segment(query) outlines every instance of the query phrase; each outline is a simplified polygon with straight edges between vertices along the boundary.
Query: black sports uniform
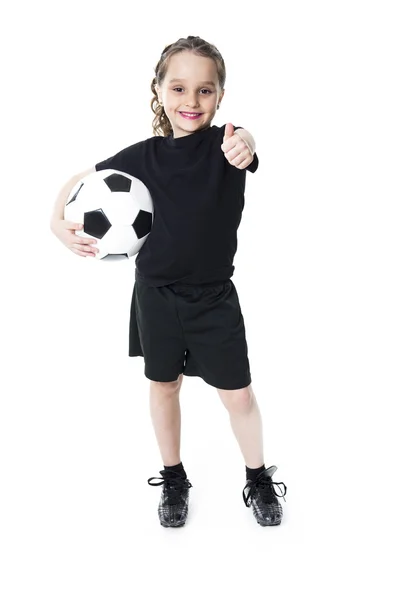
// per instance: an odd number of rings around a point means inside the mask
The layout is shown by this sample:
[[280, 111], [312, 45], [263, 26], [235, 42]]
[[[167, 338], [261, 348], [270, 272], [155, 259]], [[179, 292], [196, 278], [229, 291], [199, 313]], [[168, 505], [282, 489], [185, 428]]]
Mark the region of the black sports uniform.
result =
[[256, 152], [251, 163], [246, 169], [239, 169], [229, 164], [221, 148], [226, 125], [220, 127], [213, 125], [183, 137], [155, 136], [129, 146], [111, 157], [94, 165], [97, 171], [109, 168], [123, 171], [141, 180], [149, 190], [154, 204], [154, 219], [151, 232], [136, 257], [135, 283], [132, 297], [129, 340], [129, 356], [145, 356], [145, 377], [158, 381], [175, 381], [180, 373], [202, 377], [210, 385], [225, 389], [236, 389], [247, 386], [251, 381], [243, 319], [235, 286], [231, 280], [234, 270], [233, 261], [237, 248], [237, 230], [240, 224], [244, 203], [246, 170], [254, 173], [259, 166]]

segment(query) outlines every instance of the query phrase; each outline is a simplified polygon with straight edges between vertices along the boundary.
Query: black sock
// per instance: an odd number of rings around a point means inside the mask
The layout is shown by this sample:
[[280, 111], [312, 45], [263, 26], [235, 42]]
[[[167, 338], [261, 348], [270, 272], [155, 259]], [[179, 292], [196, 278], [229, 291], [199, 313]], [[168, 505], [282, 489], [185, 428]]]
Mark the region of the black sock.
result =
[[265, 465], [264, 463], [261, 467], [254, 469], [252, 469], [246, 466], [246, 478], [252, 480], [250, 481], [254, 481], [260, 473], [264, 471], [265, 469]]
[[187, 478], [187, 476], [182, 463], [181, 461], [179, 464], [172, 466], [165, 466], [164, 464], [164, 469], [168, 471], [173, 471], [178, 473], [184, 475], [185, 478]]

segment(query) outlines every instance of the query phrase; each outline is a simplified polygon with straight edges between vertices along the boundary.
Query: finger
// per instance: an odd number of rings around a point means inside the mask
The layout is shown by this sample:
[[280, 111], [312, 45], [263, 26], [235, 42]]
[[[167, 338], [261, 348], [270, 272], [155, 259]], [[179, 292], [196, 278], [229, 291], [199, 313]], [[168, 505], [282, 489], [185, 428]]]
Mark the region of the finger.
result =
[[64, 221], [65, 226], [67, 229], [78, 230], [82, 230], [83, 228], [83, 224], [69, 221]]
[[243, 143], [239, 143], [235, 145], [232, 149], [226, 152], [225, 153], [226, 158], [230, 161], [234, 160], [237, 157], [244, 153], [248, 153], [249, 151], [247, 145]]
[[251, 162], [251, 160], [247, 157], [240, 163], [236, 165], [235, 164], [236, 168], [241, 169], [245, 169]]
[[221, 146], [221, 148], [225, 153], [232, 149], [237, 147], [241, 152], [244, 148], [249, 148], [248, 143], [247, 145], [246, 141], [241, 138], [239, 134], [234, 133], [232, 137], [228, 138], [227, 139]]
[[82, 255], [92, 255], [94, 256], [98, 251], [98, 250], [89, 245], [77, 244], [73, 244], [72, 247], [79, 251]]
[[[250, 164], [249, 155], [248, 151], [244, 151], [234, 158], [233, 160], [229, 161], [232, 166], [234, 166], [238, 168], [245, 168], [243, 167], [248, 165], [247, 164]], [[248, 162], [245, 166], [246, 161]]]
[[232, 123], [227, 123], [225, 127], [224, 136], [223, 142], [224, 142], [234, 135], [234, 127]]
[[94, 238], [88, 238], [80, 236], [80, 235], [75, 234], [73, 235], [74, 241], [75, 243], [84, 244], [92, 244], [97, 243], [97, 240]]
[[96, 252], [96, 254], [99, 250], [96, 246], [97, 242], [95, 241], [93, 242], [89, 240], [90, 241], [86, 244], [86, 248], [84, 244], [81, 245], [81, 246], [85, 251], [86, 252]]
[[72, 245], [76, 248], [80, 248], [80, 249], [85, 251], [86, 252], [98, 252], [98, 248], [96, 248], [97, 241], [96, 240], [92, 240], [89, 238], [82, 238], [78, 235], [74, 235], [73, 241]]
[[229, 151], [225, 152], [225, 158], [230, 162], [234, 160], [235, 158], [241, 154], [241, 150], [240, 152], [236, 147]]
[[70, 248], [72, 252], [80, 256], [87, 257], [93, 257], [96, 255], [92, 254], [88, 254], [79, 250], [75, 248], [72, 247]]
[[224, 138], [224, 142], [221, 146], [221, 148], [225, 153], [227, 152], [233, 148], [239, 143], [239, 138], [241, 142], [243, 140], [236, 135], [233, 136], [225, 140]]

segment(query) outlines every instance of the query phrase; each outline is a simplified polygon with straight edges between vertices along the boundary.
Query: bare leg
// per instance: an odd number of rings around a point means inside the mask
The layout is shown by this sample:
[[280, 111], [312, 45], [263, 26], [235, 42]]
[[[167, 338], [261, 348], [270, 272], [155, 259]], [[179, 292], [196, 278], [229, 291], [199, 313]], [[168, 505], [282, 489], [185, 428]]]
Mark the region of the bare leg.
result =
[[181, 415], [179, 397], [180, 389], [182, 384], [183, 376], [182, 373], [177, 380], [172, 382], [150, 382], [150, 411], [154, 429], [164, 466], [172, 466], [181, 462], [180, 453]]
[[253, 391], [251, 385], [247, 386], [249, 387], [236, 390], [229, 390], [217, 389], [218, 393], [226, 409], [228, 410], [232, 429], [237, 440], [244, 458], [246, 466], [250, 468], [257, 468], [261, 466], [265, 463], [263, 456], [263, 442], [262, 419], [258, 405]]

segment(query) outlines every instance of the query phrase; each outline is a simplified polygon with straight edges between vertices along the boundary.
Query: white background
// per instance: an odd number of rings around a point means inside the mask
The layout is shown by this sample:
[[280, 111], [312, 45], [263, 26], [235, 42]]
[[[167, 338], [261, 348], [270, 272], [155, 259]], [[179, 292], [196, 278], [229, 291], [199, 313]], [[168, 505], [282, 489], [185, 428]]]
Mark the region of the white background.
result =
[[[398, 422], [394, 417], [399, 401], [399, 156], [399, 22], [397, 2], [262, 2], [139, 3], [117, 0], [110, 2], [20, 2], [3, 9], [1, 32], [2, 78], [1, 190], [2, 222], [0, 509], [1, 595], [3, 600], [178, 598], [261, 597], [308, 598], [399, 597], [394, 569], [399, 531]], [[244, 463], [217, 391], [197, 378], [185, 378], [182, 389], [182, 460], [192, 484], [190, 517], [185, 527], [176, 531], [159, 527], [157, 508], [161, 489], [148, 486], [147, 478], [158, 475], [162, 465], [151, 422], [143, 358], [128, 358], [128, 326], [135, 260], [109, 264], [72, 254], [50, 231], [49, 224], [55, 198], [68, 178], [152, 134], [151, 79], [164, 46], [189, 35], [198, 35], [217, 46], [225, 59], [227, 74], [225, 97], [213, 123], [242, 125], [254, 134], [260, 165], [256, 174], [247, 173], [246, 202], [233, 274], [245, 320], [254, 390], [263, 415], [265, 463], [279, 467], [273, 480], [288, 485], [282, 526], [261, 528], [243, 502]]]

